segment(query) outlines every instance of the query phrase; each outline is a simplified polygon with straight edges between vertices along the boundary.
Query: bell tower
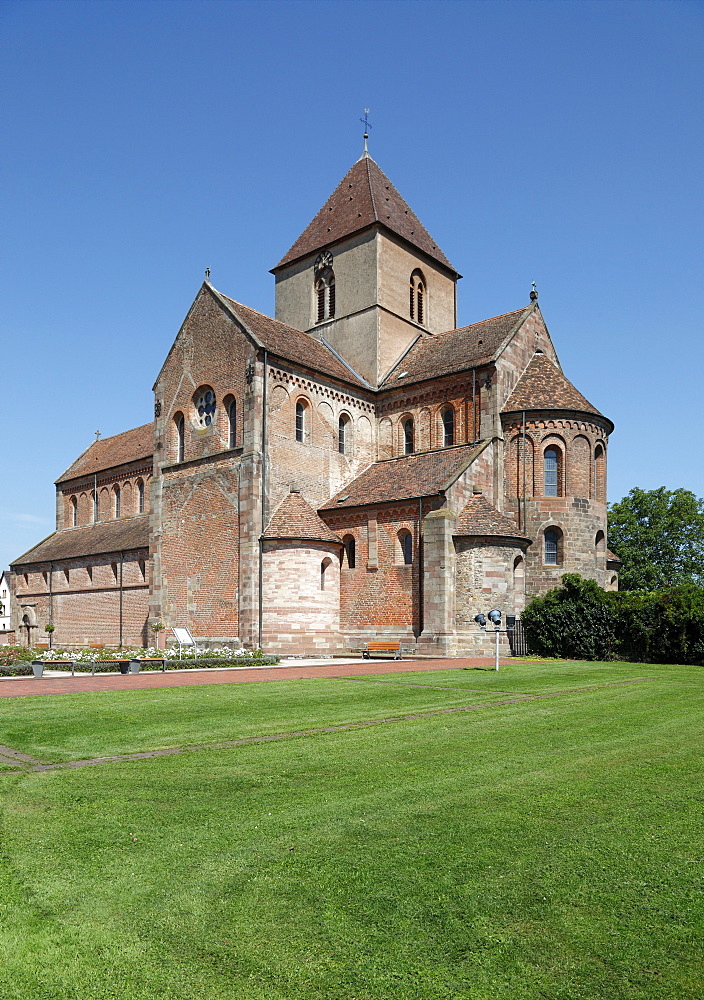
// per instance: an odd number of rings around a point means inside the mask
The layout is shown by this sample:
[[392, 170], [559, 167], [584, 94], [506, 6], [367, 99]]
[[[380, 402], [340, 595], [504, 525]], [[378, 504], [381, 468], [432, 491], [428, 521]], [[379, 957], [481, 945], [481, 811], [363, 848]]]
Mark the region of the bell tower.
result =
[[366, 142], [364, 155], [355, 163], [302, 234], [272, 271], [276, 280], [276, 318], [327, 343], [362, 377], [376, 387], [401, 355], [418, 336], [429, 336], [456, 327], [456, 283], [460, 276], [384, 173], [367, 153]]

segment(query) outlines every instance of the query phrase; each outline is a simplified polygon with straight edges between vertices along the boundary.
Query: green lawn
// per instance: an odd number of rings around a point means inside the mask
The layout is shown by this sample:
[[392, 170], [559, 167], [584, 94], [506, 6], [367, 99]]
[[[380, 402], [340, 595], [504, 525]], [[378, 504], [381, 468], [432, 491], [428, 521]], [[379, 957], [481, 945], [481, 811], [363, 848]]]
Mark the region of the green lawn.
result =
[[[301, 1000], [384, 1000], [628, 998], [699, 1000], [704, 993], [704, 921], [703, 746], [704, 669], [647, 665], [530, 662], [493, 670], [454, 670], [369, 677], [0, 700], [0, 743], [47, 761], [61, 762], [157, 748], [207, 746], [172, 756], [18, 774], [1, 771], [0, 994], [4, 1000]], [[206, 744], [382, 719], [385, 723], [223, 748]], [[500, 704], [530, 693], [555, 697]], [[476, 705], [474, 711], [441, 712]]]

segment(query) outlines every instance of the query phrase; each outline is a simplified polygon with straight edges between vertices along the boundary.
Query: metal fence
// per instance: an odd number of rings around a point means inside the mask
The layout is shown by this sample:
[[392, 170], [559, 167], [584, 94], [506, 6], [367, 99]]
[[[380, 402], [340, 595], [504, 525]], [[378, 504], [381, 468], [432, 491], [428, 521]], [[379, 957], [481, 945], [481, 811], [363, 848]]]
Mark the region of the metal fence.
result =
[[508, 626], [507, 633], [512, 656], [523, 656], [528, 655], [528, 647], [524, 629], [521, 620], [516, 618], [512, 628]]

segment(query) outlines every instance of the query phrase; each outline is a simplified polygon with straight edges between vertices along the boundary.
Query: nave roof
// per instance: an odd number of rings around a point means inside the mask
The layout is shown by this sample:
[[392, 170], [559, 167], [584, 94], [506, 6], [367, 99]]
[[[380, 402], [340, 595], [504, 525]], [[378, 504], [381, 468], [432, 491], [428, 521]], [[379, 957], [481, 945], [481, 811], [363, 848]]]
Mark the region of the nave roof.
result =
[[57, 485], [68, 480], [85, 477], [103, 471], [152, 457], [154, 445], [153, 438], [153, 423], [148, 424], [93, 442], [56, 481]]
[[57, 531], [40, 542], [26, 553], [13, 561], [13, 566], [81, 558], [140, 549], [148, 549], [149, 541], [149, 515], [138, 515]]

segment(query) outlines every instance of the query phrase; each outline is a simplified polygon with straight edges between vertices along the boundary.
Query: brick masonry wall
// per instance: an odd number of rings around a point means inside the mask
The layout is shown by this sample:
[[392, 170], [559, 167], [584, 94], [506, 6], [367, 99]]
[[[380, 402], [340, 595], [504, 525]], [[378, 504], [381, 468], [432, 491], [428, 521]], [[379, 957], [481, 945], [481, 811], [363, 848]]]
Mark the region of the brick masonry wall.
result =
[[[326, 511], [321, 515], [329, 526], [341, 537], [349, 535], [355, 538], [356, 564], [354, 569], [348, 568], [344, 559], [341, 572], [340, 629], [352, 642], [374, 636], [410, 639], [420, 631], [418, 572], [418, 504], [410, 502], [354, 511]], [[404, 565], [399, 538], [400, 532], [410, 532], [413, 540], [413, 564]], [[424, 502], [424, 513], [442, 502], [438, 499]]]
[[[240, 631], [239, 604], [241, 573], [253, 573], [251, 536], [258, 513], [257, 501], [252, 505], [251, 489], [239, 490], [240, 466], [250, 469], [261, 446], [261, 373], [257, 374], [257, 352], [254, 345], [206, 286], [201, 288], [169, 353], [155, 385], [155, 479], [152, 489], [151, 546], [154, 558], [154, 580], [150, 616], [167, 624], [188, 626], [199, 637], [237, 638]], [[195, 404], [204, 387], [214, 392], [216, 411], [211, 425], [203, 428]], [[184, 463], [178, 463], [176, 418], [181, 413], [184, 419]], [[243, 491], [247, 528], [242, 565], [240, 561], [240, 508]], [[236, 448], [230, 448], [229, 401], [236, 404]], [[247, 592], [248, 629], [251, 633], [251, 586]]]
[[151, 641], [147, 626], [149, 607], [149, 559], [146, 549], [124, 554], [121, 570], [119, 553], [85, 559], [66, 560], [59, 563], [28, 568], [27, 573], [14, 574], [15, 593], [14, 608], [17, 634], [26, 642], [26, 631], [21, 624], [25, 614], [36, 621], [31, 638], [32, 643], [48, 641], [43, 627], [51, 620], [55, 626], [52, 643], [57, 646], [87, 645], [92, 642], [118, 645], [120, 638], [120, 593], [122, 589], [122, 640], [124, 645], [143, 645]]
[[197, 464], [188, 468], [172, 467], [164, 471], [160, 501], [160, 614], [165, 624], [189, 627], [196, 637], [239, 637], [238, 606], [239, 516], [238, 466], [229, 458], [217, 463]]
[[[97, 475], [98, 500], [98, 521], [115, 519], [115, 486], [119, 486], [121, 491], [120, 502], [120, 517], [139, 515], [139, 481], [144, 484], [144, 514], [149, 512], [150, 483], [152, 476], [152, 463], [127, 463], [119, 468], [102, 472]], [[94, 477], [85, 477], [81, 479], [68, 481], [57, 485], [57, 530], [73, 527], [73, 502], [75, 499], [77, 514], [77, 526], [93, 523], [94, 519], [93, 503], [93, 493], [95, 482]]]
[[[605, 501], [605, 457], [598, 466], [596, 455], [598, 448], [605, 456], [607, 438], [605, 425], [578, 418], [557, 418], [547, 413], [531, 413], [526, 416], [526, 521], [521, 530], [534, 540], [526, 556], [527, 597], [536, 596], [559, 584], [562, 574], [575, 571], [605, 587], [611, 578], [606, 569], [607, 510]], [[523, 518], [523, 449], [521, 420], [510, 418], [505, 421], [506, 449], [506, 511], [521, 525]], [[543, 455], [548, 446], [556, 448], [560, 456], [558, 481], [559, 497], [542, 497], [544, 478]], [[554, 527], [561, 535], [558, 565], [546, 565], [544, 559], [544, 531]], [[603, 531], [604, 541], [597, 546], [597, 535]]]

